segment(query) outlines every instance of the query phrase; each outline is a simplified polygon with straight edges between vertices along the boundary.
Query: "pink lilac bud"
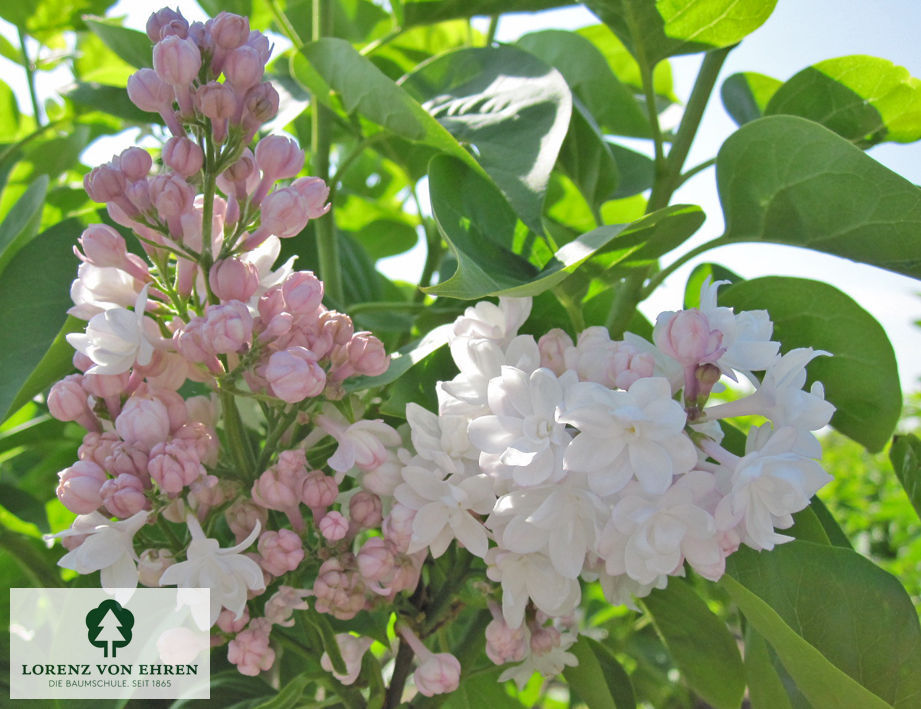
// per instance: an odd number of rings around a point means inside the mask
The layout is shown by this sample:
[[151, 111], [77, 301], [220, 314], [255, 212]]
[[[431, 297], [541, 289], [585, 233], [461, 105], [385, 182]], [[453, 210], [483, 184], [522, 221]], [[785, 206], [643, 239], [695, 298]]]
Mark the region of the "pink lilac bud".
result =
[[78, 459], [94, 462], [101, 467], [106, 468], [105, 463], [106, 459], [112, 452], [115, 447], [120, 441], [116, 433], [112, 432], [100, 433], [94, 432], [90, 432], [85, 435], [81, 444], [78, 450]]
[[241, 199], [247, 194], [255, 190], [259, 182], [259, 176], [255, 164], [255, 159], [251, 151], [247, 148], [239, 158], [218, 176], [218, 186], [228, 194], [235, 193]]
[[393, 574], [396, 562], [395, 555], [396, 551], [392, 543], [381, 537], [371, 537], [364, 543], [357, 555], [357, 565], [362, 577], [369, 586], [373, 583], [378, 583], [389, 579]]
[[259, 83], [263, 77], [265, 66], [258, 53], [251, 47], [243, 45], [228, 53], [224, 60], [222, 68], [225, 76], [235, 91], [241, 94], [245, 94], [247, 90]]
[[212, 121], [212, 134], [215, 142], [222, 143], [226, 137], [229, 120], [235, 115], [238, 104], [238, 99], [231, 87], [212, 81], [199, 87], [193, 96], [193, 102], [201, 113]]
[[666, 354], [675, 359], [685, 367], [694, 366], [703, 363], [714, 363], [726, 351], [722, 344], [723, 334], [718, 330], [712, 329], [706, 315], [695, 308], [673, 313], [662, 313], [657, 320], [654, 332], [655, 345]]
[[306, 226], [309, 216], [306, 205], [295, 188], [292, 186], [276, 190], [267, 196], [262, 202], [261, 215], [262, 228], [281, 238], [289, 238], [297, 235]]
[[59, 481], [56, 491], [57, 496], [63, 505], [69, 510], [77, 514], [88, 514], [96, 510], [102, 503], [101, 488], [107, 479], [105, 472], [98, 464], [89, 461], [81, 460], [76, 462], [70, 467], [58, 473]]
[[249, 349], [252, 342], [253, 319], [246, 305], [238, 300], [232, 300], [219, 305], [210, 305], [206, 308], [202, 330], [202, 335], [210, 350], [219, 354], [225, 354], [235, 352], [244, 352]]
[[219, 629], [226, 633], [238, 633], [244, 629], [250, 620], [250, 616], [248, 608], [245, 605], [242, 614], [238, 617], [231, 611], [225, 608], [220, 611], [216, 624]]
[[438, 694], [450, 693], [456, 690], [459, 684], [461, 666], [458, 660], [449, 653], [432, 653], [412, 631], [407, 626], [400, 626], [397, 631], [416, 654], [420, 662], [413, 675], [414, 683], [421, 694], [429, 697]]
[[327, 560], [320, 566], [313, 588], [316, 599], [315, 608], [318, 612], [330, 614], [341, 620], [350, 620], [365, 607], [365, 588], [355, 566], [355, 557], [347, 552]]
[[304, 529], [304, 521], [299, 511], [299, 506], [306, 473], [305, 469], [276, 465], [263, 472], [255, 482], [251, 492], [253, 500], [258, 504], [266, 508], [281, 511], [285, 513], [294, 529], [299, 532]]
[[191, 211], [193, 207], [194, 194], [190, 185], [176, 175], [159, 175], [150, 181], [150, 196], [153, 204], [161, 215], [168, 217], [178, 217]]
[[339, 650], [346, 667], [346, 674], [337, 673], [328, 654], [324, 652], [319, 663], [323, 669], [332, 674], [338, 681], [347, 686], [353, 684], [359, 676], [364, 654], [373, 643], [373, 639], [368, 637], [356, 637], [347, 633], [339, 633], [335, 637]]
[[413, 522], [416, 511], [400, 503], [396, 503], [392, 507], [382, 526], [382, 531], [385, 538], [391, 541], [399, 552], [406, 553], [413, 535]]
[[243, 116], [243, 124], [246, 130], [245, 138], [247, 142], [252, 139], [261, 124], [275, 117], [278, 111], [280, 98], [278, 93], [270, 82], [262, 82], [249, 89], [244, 96], [243, 105], [244, 109]]
[[322, 517], [318, 524], [319, 531], [326, 540], [330, 542], [335, 542], [343, 539], [348, 535], [349, 529], [349, 523], [342, 514], [337, 511], [331, 511]]
[[633, 346], [625, 342], [617, 342], [615, 352], [608, 371], [609, 379], [614, 386], [626, 390], [639, 379], [654, 376], [655, 362], [653, 355], [648, 352], [641, 352]]
[[174, 439], [186, 441], [193, 445], [202, 463], [206, 465], [215, 465], [218, 460], [220, 444], [215, 430], [207, 424], [199, 421], [189, 421], [181, 426], [174, 434]]
[[247, 629], [239, 633], [228, 645], [228, 661], [237, 666], [238, 671], [243, 675], [254, 676], [271, 668], [275, 660], [275, 653], [269, 645], [269, 637], [272, 624], [264, 618], [258, 618], [251, 621]]
[[377, 376], [386, 372], [390, 363], [390, 356], [386, 353], [383, 343], [369, 332], [362, 332], [354, 333], [346, 348], [350, 364], [355, 373], [368, 376]]
[[222, 11], [211, 20], [210, 27], [211, 36], [215, 46], [225, 50], [233, 50], [245, 44], [249, 38], [250, 30], [248, 17]]
[[[108, 399], [111, 397], [118, 397], [127, 391], [130, 379], [130, 375], [127, 371], [123, 373], [114, 375], [98, 374], [88, 374], [84, 375], [82, 385], [86, 392], [100, 399]], [[118, 410], [114, 413], [117, 417]]]
[[[153, 205], [150, 194], [150, 186], [147, 178], [129, 183], [126, 187], [125, 192], [126, 197], [138, 213], [147, 213], [152, 211]], [[156, 241], [160, 242], [162, 236], [155, 232], [153, 233], [157, 235]], [[145, 234], [138, 230], [147, 239], [150, 234]]]
[[178, 10], [175, 11], [169, 8], [164, 8], [153, 13], [148, 20], [146, 26], [146, 32], [151, 42], [156, 43], [160, 41], [163, 37], [171, 35], [177, 35], [183, 38], [187, 36], [189, 24]]
[[304, 477], [301, 489], [300, 501], [313, 510], [320, 510], [324, 511], [335, 502], [339, 491], [335, 479], [318, 470], [314, 470]]
[[89, 197], [94, 201], [102, 203], [110, 202], [124, 195], [126, 180], [124, 173], [116, 166], [110, 163], [106, 163], [95, 168], [84, 177], [84, 187]]
[[50, 389], [47, 400], [49, 411], [54, 418], [62, 422], [85, 420], [92, 415], [87, 402], [87, 393], [83, 387], [84, 374], [72, 374], [57, 382]]
[[363, 490], [359, 490], [349, 499], [349, 513], [351, 522], [360, 530], [364, 530], [378, 527], [382, 521], [382, 505], [381, 500], [376, 494]]
[[159, 549], [146, 549], [140, 554], [137, 566], [139, 575], [139, 580], [142, 585], [153, 588], [159, 587], [159, 580], [164, 570], [176, 562], [170, 549], [161, 548]]
[[295, 189], [304, 203], [309, 219], [318, 219], [327, 213], [331, 209], [331, 204], [327, 202], [329, 195], [329, 187], [320, 177], [305, 177], [295, 180], [290, 187]]
[[326, 373], [319, 365], [311, 351], [303, 347], [291, 347], [283, 351], [272, 353], [263, 374], [268, 383], [270, 394], [289, 403], [296, 403], [310, 397], [314, 397], [322, 393], [326, 385]]
[[149, 153], [141, 147], [130, 147], [120, 153], [117, 159], [117, 163], [128, 181], [133, 182], [146, 178], [152, 166], [152, 159]]
[[174, 136], [167, 141], [162, 150], [162, 158], [164, 163], [183, 178], [188, 178], [198, 173], [202, 168], [204, 157], [203, 152], [199, 145], [189, 138]]
[[264, 529], [267, 522], [268, 514], [265, 508], [246, 498], [240, 498], [225, 510], [225, 518], [231, 531], [234, 535], [238, 543], [247, 537], [257, 523]]
[[125, 404], [121, 412], [115, 421], [115, 428], [119, 436], [126, 442], [137, 445], [146, 450], [150, 450], [153, 446], [166, 440], [170, 431], [170, 419], [166, 406], [159, 400], [140, 397], [131, 397]]
[[145, 494], [145, 486], [141, 479], [134, 475], [122, 474], [115, 478], [107, 480], [100, 489], [100, 495], [104, 504], [112, 515], [121, 519], [127, 518], [144, 509], [150, 509], [150, 503]]
[[558, 328], [553, 328], [538, 340], [538, 346], [541, 358], [540, 366], [551, 370], [559, 377], [567, 370], [564, 355], [565, 351], [573, 346], [572, 340], [566, 332]]
[[499, 611], [498, 613], [493, 613], [493, 619], [487, 626], [485, 630], [486, 646], [486, 654], [493, 663], [497, 665], [522, 661], [529, 654], [530, 644], [530, 631], [524, 622], [517, 628], [510, 628]]
[[148, 466], [148, 471], [151, 477], [163, 491], [170, 495], [179, 493], [186, 487], [206, 473], [193, 446], [184, 441], [174, 440], [157, 444], [151, 449]]
[[123, 475], [133, 475], [145, 480], [148, 476], [147, 469], [149, 458], [146, 450], [125, 442], [121, 441], [111, 447], [111, 452], [105, 457], [103, 467], [110, 473], [117, 476]]
[[259, 276], [255, 264], [236, 258], [227, 258], [214, 263], [209, 272], [209, 282], [212, 292], [223, 301], [232, 300], [246, 302], [254, 295], [259, 286]]
[[173, 87], [190, 85], [197, 77], [201, 66], [201, 53], [193, 40], [175, 35], [169, 35], [156, 43], [153, 49], [153, 69], [162, 80]]
[[304, 167], [304, 153], [293, 140], [278, 135], [271, 135], [262, 139], [257, 145], [255, 151], [255, 157], [257, 165], [262, 172], [262, 178], [258, 188], [253, 198], [253, 204], [259, 204], [268, 192], [271, 186], [276, 180], [294, 177]]
[[266, 531], [260, 535], [258, 543], [258, 552], [261, 557], [260, 563], [263, 568], [274, 576], [281, 576], [286, 572], [295, 570], [304, 558], [304, 550], [300, 537], [292, 531], [287, 529], [282, 529], [277, 532], [273, 531]]
[[403, 483], [401, 472], [404, 464], [393, 451], [388, 451], [388, 457], [377, 468], [364, 474], [361, 479], [361, 484], [363, 488], [381, 497], [392, 497], [396, 487]]
[[76, 350], [72, 358], [72, 362], [75, 368], [84, 373], [89, 369], [95, 365], [95, 364], [89, 357]]
[[214, 353], [203, 336], [204, 318], [194, 317], [180, 329], [173, 332], [173, 343], [180, 355], [191, 362], [208, 364], [210, 370], [216, 373], [222, 371], [221, 366]]
[[121, 268], [127, 255], [127, 250], [124, 238], [114, 228], [101, 224], [94, 224], [87, 228], [79, 238], [86, 260], [96, 266]]
[[174, 97], [172, 87], [160, 78], [153, 69], [145, 68], [136, 72], [129, 77], [127, 84], [127, 91], [130, 99], [140, 110], [155, 113], [170, 109]]
[[260, 59], [264, 64], [268, 62], [273, 48], [268, 39], [264, 34], [256, 30], [252, 30], [249, 35], [246, 44], [255, 50]]
[[552, 627], [531, 627], [530, 649], [534, 654], [541, 655], [545, 654], [549, 652], [560, 645], [561, 639], [561, 635], [559, 631]]
[[287, 312], [294, 314], [313, 314], [321, 303], [324, 295], [324, 284], [310, 271], [299, 271], [291, 274], [282, 284], [282, 292]]
[[306, 590], [298, 589], [285, 585], [280, 585], [277, 592], [271, 596], [264, 606], [265, 617], [273, 623], [285, 627], [290, 627], [294, 626], [293, 611], [298, 610], [306, 610], [310, 607], [304, 599], [312, 593]]

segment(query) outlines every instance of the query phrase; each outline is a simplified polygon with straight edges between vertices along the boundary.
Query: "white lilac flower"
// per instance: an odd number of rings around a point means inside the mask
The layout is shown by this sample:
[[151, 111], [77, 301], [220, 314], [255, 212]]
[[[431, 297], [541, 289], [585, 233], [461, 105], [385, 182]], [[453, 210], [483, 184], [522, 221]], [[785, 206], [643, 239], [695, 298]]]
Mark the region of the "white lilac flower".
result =
[[560, 633], [559, 643], [542, 653], [532, 651], [523, 662], [507, 669], [497, 678], [500, 683], [509, 680], [514, 680], [519, 690], [523, 689], [536, 671], [544, 677], [554, 677], [562, 673], [567, 666], [578, 666], [578, 660], [574, 654], [567, 650], [575, 643], [578, 637], [576, 633]]
[[240, 553], [253, 543], [258, 536], [261, 526], [257, 521], [251, 533], [239, 544], [230, 548], [221, 548], [217, 540], [206, 537], [198, 521], [192, 514], [185, 519], [192, 539], [186, 552], [187, 560], [173, 565], [165, 570], [160, 579], [161, 586], [174, 585], [183, 588], [211, 588], [211, 626], [216, 622], [222, 608], [226, 608], [240, 618], [246, 605], [248, 591], [262, 591], [265, 587], [262, 570], [256, 562]]
[[796, 429], [785, 427], [772, 431], [769, 425], [751, 428], [746, 444], [746, 455], [736, 460], [732, 466], [725, 495], [716, 506], [714, 517], [719, 532], [736, 530], [742, 542], [755, 549], [772, 549], [775, 544], [791, 541], [791, 537], [777, 533], [774, 528], [785, 529], [793, 525], [792, 514], [806, 508], [815, 492], [833, 478], [814, 460], [804, 456], [799, 451], [799, 436]]
[[595, 545], [597, 533], [603, 524], [608, 511], [600, 499], [585, 486], [584, 476], [576, 480], [569, 478], [555, 484], [513, 491], [499, 498], [486, 524], [493, 531], [501, 548], [523, 554], [541, 552], [549, 558], [556, 572], [562, 576], [574, 579], [581, 573], [586, 555]]
[[622, 491], [599, 538], [598, 553], [605, 560], [607, 573], [613, 576], [625, 574], [642, 586], [656, 583], [659, 576], [675, 574], [685, 560], [701, 575], [711, 580], [717, 580], [724, 573], [725, 559], [717, 540], [714, 519], [698, 502], [712, 492], [715, 482], [713, 474], [701, 471], [691, 471], [681, 477], [662, 495], [649, 496], [634, 482]]
[[406, 418], [411, 430], [411, 439], [417, 455], [435, 464], [438, 468], [450, 472], [459, 472], [465, 465], [467, 460], [476, 461], [478, 451], [472, 447], [467, 434], [468, 421], [466, 417], [454, 415], [445, 415], [439, 416], [414, 403], [409, 403], [406, 407]]
[[733, 369], [752, 379], [752, 371], [760, 371], [766, 369], [778, 354], [780, 343], [772, 340], [773, 325], [766, 310], [743, 311], [737, 314], [730, 308], [717, 306], [717, 292], [720, 286], [730, 281], [718, 281], [711, 284], [708, 278], [702, 286], [700, 300], [700, 310], [707, 318], [711, 326], [722, 333], [722, 345], [726, 350], [716, 363], [723, 373], [734, 379]]
[[87, 370], [87, 374], [120, 374], [126, 372], [136, 364], [143, 365], [149, 364], [152, 358], [154, 349], [152, 342], [157, 336], [155, 323], [144, 316], [147, 297], [147, 286], [138, 294], [133, 312], [121, 307], [111, 308], [92, 317], [87, 326], [85, 333], [71, 333], [66, 336], [67, 341], [77, 350], [88, 357], [94, 362], [94, 366]]
[[500, 582], [502, 587], [502, 609], [504, 618], [510, 627], [517, 628], [522, 624], [528, 600], [532, 600], [537, 608], [550, 616], [562, 616], [572, 613], [581, 600], [581, 590], [578, 580], [565, 577], [559, 574], [548, 557], [541, 553], [521, 554], [493, 547], [486, 555], [487, 575], [492, 581]]
[[412, 537], [407, 554], [412, 554], [428, 546], [435, 558], [441, 555], [455, 538], [473, 554], [480, 557], [485, 556], [488, 544], [487, 533], [482, 524], [472, 516], [471, 512], [482, 515], [491, 511], [496, 500], [491, 483], [485, 475], [465, 476], [461, 474], [453, 474], [442, 480], [443, 471], [433, 470], [429, 467], [409, 464], [402, 471], [403, 482], [394, 492], [395, 499], [407, 507], [416, 511], [412, 527]]
[[[518, 486], [531, 486], [560, 480], [565, 474], [562, 466], [564, 450], [572, 439], [564, 424], [556, 420], [557, 409], [563, 404], [565, 388], [576, 383], [576, 374], [569, 372], [559, 379], [549, 369], [539, 368], [529, 374], [515, 367], [503, 366], [500, 375], [489, 382], [487, 398], [491, 414], [478, 417], [469, 423], [468, 434], [472, 444], [481, 451], [499, 457], [479, 461], [483, 471], [502, 477], [512, 477]], [[490, 470], [483, 464], [487, 461], [495, 464], [498, 470]]]
[[[602, 563], [602, 569], [596, 576], [601, 586], [605, 599], [613, 606], [625, 606], [637, 612], [641, 612], [641, 608], [634, 600], [646, 597], [655, 589], [664, 589], [668, 582], [668, 576], [664, 574], [659, 575], [651, 582], [647, 584], [641, 584], [626, 574], [621, 574], [613, 576], [604, 571]], [[679, 573], [673, 575], [684, 576], [683, 568]]]
[[670, 486], [675, 475], [686, 473], [696, 464], [697, 456], [694, 446], [683, 430], [686, 422], [686, 412], [671, 397], [671, 387], [666, 379], [659, 377], [638, 379], [627, 391], [613, 391], [592, 383], [579, 383], [573, 387], [566, 403], [566, 410], [559, 415], [559, 420], [576, 427], [579, 431], [565, 452], [565, 469], [587, 473], [590, 488], [602, 497], [618, 492], [635, 476], [648, 494], [661, 494]]
[[532, 303], [531, 298], [519, 298], [500, 296], [498, 305], [488, 301], [482, 301], [465, 309], [464, 315], [456, 318], [450, 339], [485, 339], [494, 341], [505, 347], [509, 344], [529, 315]]
[[134, 277], [121, 269], [109, 266], [101, 267], [84, 261], [78, 268], [78, 277], [72, 282], [70, 293], [74, 305], [67, 312], [75, 317], [85, 320], [89, 320], [96, 315], [113, 308], [129, 306], [137, 300], [138, 283]]
[[505, 365], [513, 366], [530, 373], [540, 366], [540, 354], [537, 343], [531, 335], [516, 336], [506, 347], [492, 340], [459, 338], [450, 343], [451, 353], [460, 373], [450, 381], [440, 382], [437, 388], [440, 415], [457, 415], [472, 418], [490, 413], [487, 401], [488, 382], [501, 374], [501, 367]]
[[99, 570], [102, 588], [135, 588], [138, 582], [137, 557], [133, 544], [134, 535], [147, 521], [149, 511], [140, 511], [126, 519], [114, 522], [97, 512], [78, 516], [70, 529], [54, 536], [59, 537], [87, 535], [83, 542], [60, 559], [57, 565], [85, 574]]
[[402, 442], [399, 433], [380, 419], [368, 420], [362, 419], [350, 424], [343, 419], [338, 420], [331, 415], [333, 409], [328, 409], [329, 413], [316, 417], [316, 423], [337, 440], [338, 446], [335, 452], [327, 461], [330, 467], [342, 475], [357, 466], [360, 470], [367, 471], [373, 470], [385, 462], [389, 457], [388, 448], [397, 446]]

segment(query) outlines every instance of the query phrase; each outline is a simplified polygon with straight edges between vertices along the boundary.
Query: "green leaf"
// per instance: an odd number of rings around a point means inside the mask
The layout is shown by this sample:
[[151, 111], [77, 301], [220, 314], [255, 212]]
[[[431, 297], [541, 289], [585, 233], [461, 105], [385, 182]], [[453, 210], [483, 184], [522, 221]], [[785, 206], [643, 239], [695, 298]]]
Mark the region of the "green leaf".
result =
[[788, 114], [800, 116], [818, 122], [864, 149], [884, 141], [907, 143], [921, 139], [921, 81], [911, 76], [908, 70], [885, 59], [862, 55], [853, 55], [823, 61], [800, 71], [777, 89], [766, 106], [765, 115]]
[[831, 131], [808, 120], [790, 116], [770, 116], [744, 125], [723, 144], [717, 159], [717, 178], [726, 226], [726, 242], [765, 241], [806, 247], [885, 268], [917, 278], [921, 277], [921, 189], [886, 168]]
[[578, 658], [578, 666], [567, 666], [562, 673], [572, 688], [587, 705], [593, 709], [634, 709], [637, 704], [630, 678], [611, 652], [597, 641], [583, 635], [569, 650]]
[[830, 424], [871, 451], [879, 451], [886, 444], [900, 416], [902, 400], [895, 356], [885, 331], [874, 318], [849, 297], [828, 284], [799, 278], [765, 277], [736, 283], [720, 293], [720, 303], [734, 307], [736, 311], [766, 309], [774, 323], [774, 337], [781, 342], [786, 350], [799, 347], [810, 347], [831, 352], [832, 357], [820, 357], [810, 363], [808, 369], [810, 381], [820, 380], [824, 385], [826, 398], [838, 407]]
[[84, 20], [88, 28], [114, 53], [129, 64], [139, 69], [152, 67], [152, 52], [153, 46], [146, 33], [123, 27], [117, 21], [99, 17], [85, 17]]
[[762, 117], [771, 98], [783, 82], [772, 77], [755, 72], [744, 72], [731, 75], [723, 83], [721, 89], [721, 99], [726, 110], [736, 123], [740, 125]]
[[749, 623], [745, 630], [745, 655], [744, 662], [746, 682], [752, 709], [793, 709], [783, 684], [773, 664], [774, 653], [763, 638]]
[[406, 252], [416, 244], [419, 238], [415, 229], [407, 222], [394, 219], [383, 218], [374, 220], [352, 233], [352, 237], [362, 245], [370, 258], [374, 260]]
[[128, 97], [124, 87], [107, 85], [94, 82], [75, 82], [72, 88], [68, 89], [63, 95], [75, 103], [88, 108], [99, 110], [114, 116], [133, 122], [143, 124], [147, 123], [162, 124], [162, 120], [158, 114], [143, 111], [133, 104]]
[[917, 514], [921, 517], [921, 440], [913, 434], [894, 436], [889, 456], [896, 474]]
[[303, 613], [300, 617], [314, 629], [319, 635], [322, 641], [323, 649], [326, 652], [335, 671], [341, 674], [347, 674], [347, 669], [344, 661], [334, 632], [326, 615], [320, 613], [314, 610], [310, 610]]
[[588, 204], [596, 209], [604, 202], [615, 196], [619, 176], [617, 164], [610, 149], [597, 125], [580, 102], [575, 101], [569, 128], [559, 156], [560, 164], [578, 188]]
[[40, 175], [29, 187], [7, 214], [0, 226], [0, 276], [10, 261], [16, 254], [20, 250], [34, 238], [40, 225], [42, 210], [46, 196], [49, 179], [47, 175]]
[[710, 704], [718, 709], [737, 709], [741, 702], [745, 687], [743, 668], [736, 641], [722, 621], [710, 611], [706, 604], [688, 583], [678, 578], [671, 578], [666, 589], [655, 590], [641, 602], [651, 615], [656, 628], [679, 670], [683, 673], [689, 686]]
[[580, 100], [599, 125], [609, 133], [638, 137], [650, 137], [649, 121], [632, 90], [616, 77], [603, 54], [591, 41], [576, 33], [559, 30], [546, 30], [524, 35], [515, 44], [560, 71], [576, 97]]
[[65, 375], [73, 371], [73, 347], [66, 341], [65, 336], [72, 332], [82, 331], [85, 326], [84, 322], [71, 316], [67, 318], [47, 350], [22, 384], [6, 413], [7, 416], [14, 413], [35, 396], [43, 391]]
[[853, 548], [848, 538], [838, 523], [822, 500], [818, 497], [814, 497], [810, 505], [810, 507], [821, 524], [831, 544], [849, 549]]
[[472, 17], [476, 15], [491, 15], [512, 12], [534, 12], [548, 8], [572, 4], [564, 0], [405, 0], [402, 4], [405, 22], [402, 26], [407, 27], [422, 24], [429, 24], [451, 19]]
[[[533, 296], [551, 288], [564, 280], [595, 254], [608, 247], [621, 247], [617, 252], [621, 261], [641, 250], [648, 244], [639, 234], [652, 235], [652, 230], [630, 225], [631, 238], [618, 241], [615, 237], [625, 231], [626, 224], [601, 227], [581, 236], [559, 249], [540, 271], [514, 251], [517, 233], [515, 216], [497, 190], [479, 176], [450, 158], [444, 156], [433, 159], [430, 169], [430, 193], [435, 220], [457, 259], [457, 268], [449, 278], [425, 291], [437, 295], [471, 300], [489, 295]], [[606, 257], [609, 262], [618, 257]]]
[[292, 57], [292, 75], [315, 95], [318, 100], [330, 104], [330, 91], [336, 91], [347, 113], [357, 113], [404, 139], [426, 144], [456, 157], [476, 169], [481, 170], [475, 159], [416, 101], [403, 89], [381, 72], [372, 62], [361, 55], [344, 39], [326, 38], [309, 44]]
[[402, 86], [460, 142], [474, 147], [478, 161], [495, 182], [521, 219], [538, 234], [541, 230], [541, 208], [545, 190], [568, 128], [572, 106], [571, 94], [563, 75], [529, 53], [509, 46], [455, 50], [434, 58], [403, 79]]
[[617, 199], [638, 194], [652, 187], [654, 179], [654, 163], [649, 157], [624, 147], [616, 143], [609, 142], [608, 147], [616, 163], [619, 176], [619, 183], [613, 197]]
[[[607, 25], [600, 24], [577, 29], [576, 33], [590, 40], [604, 56], [615, 75], [622, 82], [629, 86], [639, 95], [643, 95], [643, 83], [640, 69], [634, 57]], [[674, 94], [671, 68], [669, 61], [662, 61], [655, 66], [653, 73], [653, 87], [656, 95], [671, 102], [678, 102], [677, 98]]]
[[[485, 707], [492, 709], [521, 709], [522, 705], [519, 701], [508, 694], [503, 684], [497, 681], [504, 668], [496, 668], [490, 671], [468, 678], [462, 676], [458, 689], [447, 696], [444, 702], [437, 702], [432, 706], [440, 706], [446, 709], [479, 709]], [[423, 709], [427, 704], [422, 704]]]
[[12, 411], [11, 406], [22, 397], [23, 384], [39, 364], [59, 333], [70, 301], [68, 288], [76, 270], [76, 260], [72, 251], [73, 240], [80, 230], [79, 222], [68, 220], [57, 225], [41, 234], [20, 250], [7, 266], [0, 282], [0, 371], [5, 372], [0, 382], [0, 420], [6, 419]]
[[908, 595], [896, 579], [851, 550], [795, 540], [767, 552], [755, 552], [744, 547], [727, 559], [727, 575], [720, 581], [753, 626], [769, 642], [803, 694], [815, 707], [867, 708], [893, 706], [907, 709], [921, 702], [921, 627]]
[[10, 485], [0, 483], [0, 504], [10, 512], [22, 520], [36, 525], [40, 531], [47, 533], [51, 532], [45, 508], [43, 503], [30, 494]]
[[701, 52], [733, 45], [763, 24], [774, 10], [775, 0], [589, 0], [585, 4], [608, 25], [637, 59], [651, 67], [657, 62], [670, 56]]
[[302, 696], [306, 687], [311, 681], [311, 677], [305, 674], [301, 674], [288, 681], [275, 696], [268, 700], [260, 703], [256, 705], [255, 709], [293, 709], [293, 707], [300, 706]]

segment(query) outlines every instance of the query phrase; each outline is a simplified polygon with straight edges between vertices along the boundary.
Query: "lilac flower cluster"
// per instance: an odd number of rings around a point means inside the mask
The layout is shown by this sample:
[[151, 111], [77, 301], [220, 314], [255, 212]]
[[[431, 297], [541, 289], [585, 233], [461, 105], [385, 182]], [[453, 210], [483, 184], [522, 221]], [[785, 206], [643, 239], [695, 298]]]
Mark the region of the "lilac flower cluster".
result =
[[[742, 544], [764, 550], [791, 539], [779, 533], [829, 478], [817, 461], [822, 451], [813, 433], [827, 424], [834, 410], [818, 382], [805, 392], [806, 364], [821, 353], [799, 348], [781, 355], [766, 311], [735, 312], [716, 303], [717, 283], [703, 288], [700, 307], [659, 315], [652, 343], [628, 333], [623, 341], [612, 341], [604, 328], [588, 327], [574, 343], [564, 331], [552, 330], [539, 339], [517, 333], [530, 311], [530, 300], [505, 298], [472, 306], [454, 324], [449, 346], [460, 374], [438, 385], [438, 414], [411, 405], [407, 412], [415, 453], [403, 466], [392, 512], [407, 520], [409, 554], [427, 548], [437, 557], [455, 540], [486, 562], [488, 577], [501, 586], [502, 608], [487, 631], [487, 652], [496, 663], [522, 662], [502, 675], [524, 684], [535, 670], [554, 675], [575, 659], [565, 651], [575, 640], [570, 619], [581, 598], [580, 580], [599, 581], [611, 604], [630, 604], [689, 568], [714, 581], [724, 573], [726, 557]], [[761, 416], [767, 422], [751, 429], [743, 456], [725, 450], [720, 420], [741, 415]], [[755, 393], [732, 402], [706, 406], [713, 388], [724, 375], [735, 381], [741, 374], [755, 386]]]

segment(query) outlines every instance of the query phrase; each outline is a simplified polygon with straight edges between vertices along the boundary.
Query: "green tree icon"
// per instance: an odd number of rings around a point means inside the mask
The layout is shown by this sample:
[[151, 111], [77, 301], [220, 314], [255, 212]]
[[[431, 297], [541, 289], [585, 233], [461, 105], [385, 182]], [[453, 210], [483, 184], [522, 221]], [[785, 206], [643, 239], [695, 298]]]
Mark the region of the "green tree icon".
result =
[[105, 599], [96, 608], [88, 612], [85, 620], [88, 631], [88, 640], [92, 645], [103, 649], [106, 657], [115, 657], [117, 648], [126, 646], [131, 641], [134, 622], [134, 615], [113, 599]]

